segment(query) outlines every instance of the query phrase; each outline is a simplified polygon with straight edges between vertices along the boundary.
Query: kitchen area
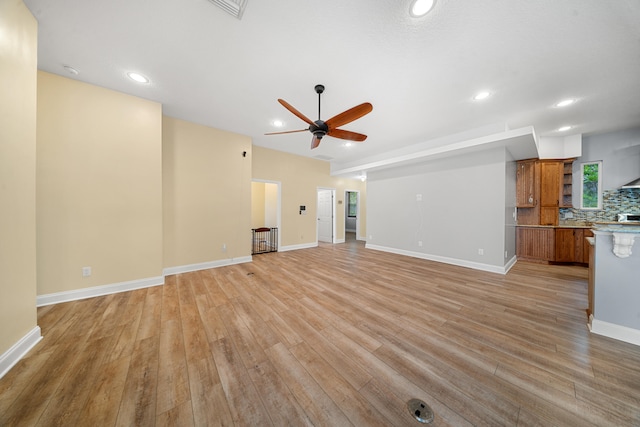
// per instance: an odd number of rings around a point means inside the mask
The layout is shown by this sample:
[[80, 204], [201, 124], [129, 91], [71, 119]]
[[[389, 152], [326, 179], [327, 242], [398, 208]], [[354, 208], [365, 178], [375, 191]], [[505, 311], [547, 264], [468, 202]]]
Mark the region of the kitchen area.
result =
[[[525, 159], [517, 162], [516, 183], [516, 255], [518, 260], [555, 265], [575, 265], [588, 269], [588, 304], [585, 319], [591, 332], [640, 346], [640, 179], [604, 191], [602, 183], [603, 161], [586, 162], [582, 159]], [[589, 195], [589, 186], [597, 191], [594, 196]], [[596, 170], [595, 179], [587, 173]]]

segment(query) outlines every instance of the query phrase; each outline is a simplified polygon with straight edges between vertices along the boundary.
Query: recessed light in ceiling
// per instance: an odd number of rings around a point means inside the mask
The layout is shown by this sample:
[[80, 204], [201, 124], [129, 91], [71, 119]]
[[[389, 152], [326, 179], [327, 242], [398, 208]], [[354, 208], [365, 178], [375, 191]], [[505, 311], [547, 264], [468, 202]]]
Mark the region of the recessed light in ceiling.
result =
[[556, 107], [564, 107], [572, 104], [576, 101], [573, 99], [566, 99], [556, 103]]
[[482, 91], [478, 93], [472, 98], [475, 100], [483, 100], [489, 97], [491, 93], [488, 91]]
[[279, 120], [274, 120], [272, 123], [274, 127], [278, 127], [279, 128], [284, 126], [284, 125], [283, 121]]
[[345, 145], [343, 146], [347, 147], [351, 147], [353, 144], [351, 142], [347, 142], [343, 144]]
[[572, 126], [570, 126], [566, 125], [568, 126], [563, 126], [559, 128], [558, 129], [559, 132], [564, 132], [569, 130], [572, 129]]
[[149, 83], [149, 79], [143, 75], [135, 72], [130, 72], [126, 74], [128, 75], [128, 77], [135, 81], [139, 83]]
[[66, 65], [62, 67], [70, 74], [74, 75], [78, 75], [79, 74], [78, 70], [70, 66]]
[[435, 0], [413, 0], [410, 7], [410, 15], [413, 17], [421, 17], [425, 15], [432, 10], [435, 4]]

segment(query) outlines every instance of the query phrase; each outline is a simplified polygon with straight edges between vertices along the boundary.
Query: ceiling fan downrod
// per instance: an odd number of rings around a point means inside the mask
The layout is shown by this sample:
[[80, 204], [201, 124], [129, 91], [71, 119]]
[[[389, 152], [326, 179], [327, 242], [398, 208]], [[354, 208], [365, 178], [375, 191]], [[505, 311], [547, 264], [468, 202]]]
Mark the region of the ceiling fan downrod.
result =
[[319, 84], [315, 86], [315, 90], [318, 94], [318, 120], [321, 120], [321, 95], [324, 91], [325, 88], [324, 85]]

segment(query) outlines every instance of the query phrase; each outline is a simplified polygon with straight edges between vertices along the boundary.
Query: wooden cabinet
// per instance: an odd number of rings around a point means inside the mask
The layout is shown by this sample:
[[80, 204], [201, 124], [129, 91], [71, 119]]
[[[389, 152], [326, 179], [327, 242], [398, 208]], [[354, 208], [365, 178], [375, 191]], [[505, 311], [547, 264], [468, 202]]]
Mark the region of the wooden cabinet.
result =
[[525, 160], [517, 162], [516, 191], [516, 205], [518, 209], [518, 225], [550, 225], [557, 226], [559, 219], [559, 208], [571, 207], [572, 193], [572, 167], [573, 159], [565, 160]]
[[585, 237], [593, 237], [593, 232], [589, 229], [580, 228], [544, 227], [526, 227], [518, 226], [516, 234], [516, 254], [518, 258], [530, 261], [557, 263], [567, 263], [588, 265], [589, 261], [589, 244]]
[[533, 261], [553, 261], [555, 257], [555, 236], [553, 228], [531, 227], [518, 227], [516, 234], [516, 254], [519, 259], [525, 259]]
[[[575, 238], [576, 229], [570, 228], [557, 228], [555, 231], [555, 256], [554, 261], [559, 262], [575, 262], [576, 254], [576, 236]], [[582, 234], [581, 229], [579, 234]]]
[[555, 161], [542, 161], [540, 168], [541, 175], [540, 186], [540, 203], [541, 207], [559, 207], [560, 174], [561, 168], [562, 167], [561, 162]]
[[537, 200], [536, 183], [535, 181], [536, 175], [535, 171], [536, 167], [536, 162], [533, 160], [524, 161], [518, 162], [517, 166], [516, 189], [516, 207], [535, 207]]

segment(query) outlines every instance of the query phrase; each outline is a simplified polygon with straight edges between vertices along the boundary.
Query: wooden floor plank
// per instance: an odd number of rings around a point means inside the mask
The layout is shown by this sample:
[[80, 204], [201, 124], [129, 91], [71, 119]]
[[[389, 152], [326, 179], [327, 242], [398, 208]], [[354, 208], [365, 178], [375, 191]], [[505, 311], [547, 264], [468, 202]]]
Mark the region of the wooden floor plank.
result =
[[183, 425], [187, 426], [296, 425], [417, 425], [405, 405], [410, 398], [421, 398], [434, 409], [436, 426], [506, 425], [523, 426], [640, 426], [640, 347], [590, 333], [586, 325], [587, 270], [581, 267], [553, 266], [517, 262], [506, 276], [366, 249], [362, 242], [350, 241], [343, 244], [321, 244], [314, 248], [255, 256], [251, 262], [165, 277], [165, 285], [38, 308], [38, 322], [44, 337], [0, 382], [0, 426], [58, 425], [121, 426]]

